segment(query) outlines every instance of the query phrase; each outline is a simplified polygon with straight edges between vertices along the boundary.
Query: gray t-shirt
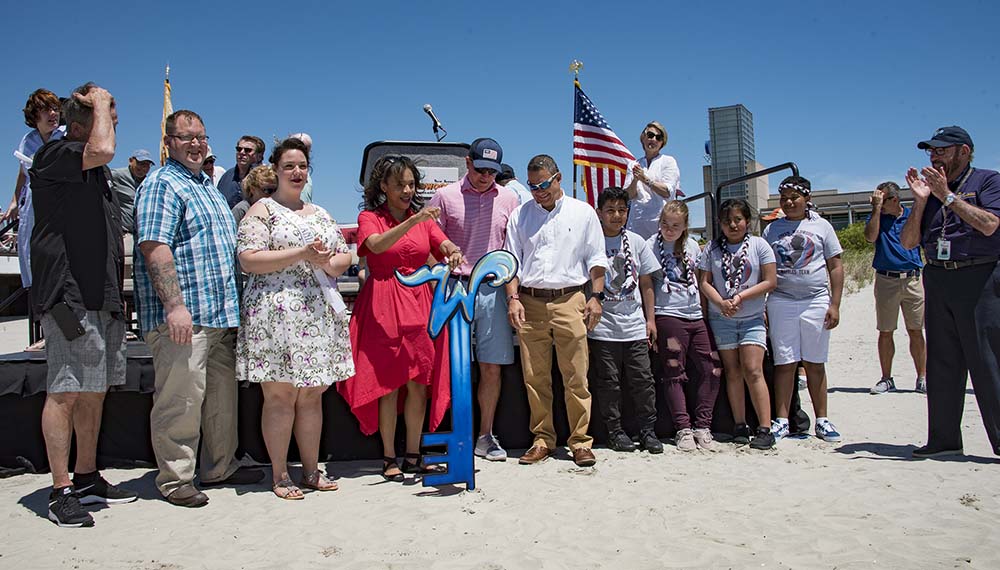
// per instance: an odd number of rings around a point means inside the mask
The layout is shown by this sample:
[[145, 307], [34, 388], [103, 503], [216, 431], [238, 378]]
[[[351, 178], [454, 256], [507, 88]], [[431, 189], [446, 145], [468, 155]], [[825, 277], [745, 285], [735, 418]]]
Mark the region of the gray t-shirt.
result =
[[806, 219], [795, 221], [779, 218], [764, 229], [763, 236], [773, 250], [777, 263], [777, 288], [772, 295], [795, 299], [804, 299], [827, 294], [828, 277], [826, 267], [826, 260], [842, 253], [843, 249], [831, 224], [820, 216], [814, 214]]
[[[699, 261], [698, 268], [705, 271], [711, 271], [713, 287], [719, 292], [723, 299], [728, 299], [758, 284], [761, 279], [760, 266], [775, 263], [775, 256], [767, 242], [760, 237], [750, 236], [745, 263], [742, 272], [738, 275], [734, 275], [736, 283], [735, 290], [730, 294], [722, 268], [722, 252], [717, 241], [708, 244]], [[732, 318], [741, 318], [754, 317], [763, 315], [765, 306], [765, 295], [743, 300], [741, 308]], [[729, 274], [735, 274], [741, 255], [738, 253], [744, 242], [736, 244], [726, 243], [726, 247], [733, 255]], [[715, 316], [722, 316], [719, 306], [709, 302], [709, 314]]]
[[602, 317], [594, 330], [588, 333], [588, 337], [596, 340], [621, 342], [642, 340], [646, 338], [646, 324], [639, 287], [639, 276], [652, 274], [660, 269], [660, 265], [644, 240], [634, 232], [626, 231], [625, 234], [631, 254], [630, 261], [625, 254], [622, 236], [605, 237], [605, 248], [609, 266], [605, 276], [605, 299], [602, 309]]
[[658, 242], [659, 232], [647, 241], [647, 245], [658, 259], [662, 269], [653, 275], [655, 296], [654, 314], [687, 319], [699, 319], [703, 317], [697, 279], [697, 264], [702, 251], [697, 241], [689, 237], [685, 245], [684, 252], [686, 266], [682, 266], [679, 259], [674, 256], [674, 242]]

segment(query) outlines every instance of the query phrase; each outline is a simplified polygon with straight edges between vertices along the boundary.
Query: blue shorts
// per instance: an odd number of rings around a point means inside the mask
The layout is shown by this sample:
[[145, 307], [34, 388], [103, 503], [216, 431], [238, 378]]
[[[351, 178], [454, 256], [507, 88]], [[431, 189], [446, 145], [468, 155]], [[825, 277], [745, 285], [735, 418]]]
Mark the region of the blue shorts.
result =
[[[487, 282], [483, 282], [480, 286], [476, 297], [474, 318], [471, 326], [473, 334], [476, 360], [482, 363], [505, 365], [514, 364], [514, 352], [513, 331], [508, 320], [506, 296], [504, 287], [497, 288], [490, 286]], [[460, 312], [452, 318], [463, 318]], [[463, 279], [463, 285], [468, 286], [468, 282]]]
[[763, 315], [741, 318], [729, 318], [714, 314], [710, 314], [708, 319], [711, 330], [716, 341], [718, 350], [734, 350], [743, 345], [756, 345], [766, 348], [767, 332]]

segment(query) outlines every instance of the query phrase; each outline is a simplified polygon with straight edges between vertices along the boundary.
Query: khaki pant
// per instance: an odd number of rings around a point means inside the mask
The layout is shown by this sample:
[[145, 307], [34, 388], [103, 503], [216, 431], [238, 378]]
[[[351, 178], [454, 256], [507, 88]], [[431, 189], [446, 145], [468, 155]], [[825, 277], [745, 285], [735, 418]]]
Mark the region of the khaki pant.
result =
[[520, 298], [524, 307], [525, 321], [518, 333], [521, 352], [521, 360], [530, 410], [530, 428], [534, 435], [534, 445], [543, 445], [550, 449], [556, 448], [556, 434], [553, 421], [552, 404], [553, 399], [551, 371], [552, 367], [552, 346], [554, 341], [558, 364], [563, 380], [565, 400], [570, 431], [568, 444], [571, 449], [592, 447], [592, 438], [587, 435], [591, 411], [591, 396], [587, 386], [588, 357], [587, 331], [583, 319], [585, 296], [581, 291], [548, 301], [522, 294]]
[[177, 345], [170, 338], [165, 324], [146, 334], [146, 341], [152, 353], [155, 373], [154, 404], [150, 415], [152, 443], [159, 470], [155, 483], [165, 497], [181, 486], [191, 483], [195, 477], [196, 455], [200, 441], [201, 481], [206, 482], [220, 481], [232, 474], [238, 467], [234, 457], [238, 442], [237, 425], [237, 385], [235, 379], [235, 330], [194, 326], [191, 345]]
[[874, 292], [876, 303], [876, 325], [878, 331], [887, 332], [896, 331], [900, 310], [902, 310], [906, 330], [919, 330], [923, 329], [924, 307], [924, 293], [920, 276], [904, 278], [896, 278], [875, 273]]

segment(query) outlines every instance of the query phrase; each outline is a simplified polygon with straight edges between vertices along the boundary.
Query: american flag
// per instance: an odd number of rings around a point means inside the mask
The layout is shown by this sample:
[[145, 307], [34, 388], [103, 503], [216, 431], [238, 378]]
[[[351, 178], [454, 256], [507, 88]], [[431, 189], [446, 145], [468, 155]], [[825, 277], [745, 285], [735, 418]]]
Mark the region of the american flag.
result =
[[596, 205], [596, 198], [600, 191], [609, 186], [623, 186], [629, 162], [636, 159], [611, 128], [591, 101], [582, 90], [579, 82], [575, 81], [573, 164], [582, 166], [583, 182], [589, 204]]

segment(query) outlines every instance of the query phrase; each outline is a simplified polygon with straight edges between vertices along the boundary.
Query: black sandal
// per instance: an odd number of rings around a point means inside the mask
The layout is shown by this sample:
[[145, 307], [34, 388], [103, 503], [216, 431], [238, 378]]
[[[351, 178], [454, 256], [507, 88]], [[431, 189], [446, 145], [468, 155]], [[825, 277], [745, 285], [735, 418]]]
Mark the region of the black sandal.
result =
[[[403, 472], [406, 469], [402, 469], [401, 470], [394, 457], [383, 457], [382, 477], [387, 481], [394, 482], [403, 482], [405, 479]], [[388, 471], [393, 468], [400, 469], [400, 473], [388, 474]], [[406, 464], [404, 460], [404, 466]]]
[[426, 466], [423, 462], [423, 456], [419, 453], [405, 453], [403, 462], [400, 468], [404, 473], [415, 474], [431, 474], [444, 472], [444, 469], [436, 465], [431, 467]]

